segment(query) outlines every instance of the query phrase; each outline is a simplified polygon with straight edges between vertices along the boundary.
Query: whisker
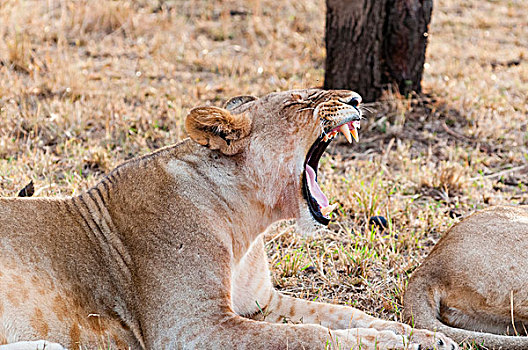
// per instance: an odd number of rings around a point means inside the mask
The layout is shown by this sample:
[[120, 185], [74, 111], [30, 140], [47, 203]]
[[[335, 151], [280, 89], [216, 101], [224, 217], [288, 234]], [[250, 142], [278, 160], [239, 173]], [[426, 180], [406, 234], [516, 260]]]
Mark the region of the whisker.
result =
[[361, 107], [359, 108], [363, 111], [366, 111], [370, 113], [373, 113], [375, 110], [371, 108], [367, 107]]
[[378, 106], [384, 104], [381, 102], [366, 102], [368, 103], [363, 103], [359, 106], [361, 107], [365, 106], [367, 107]]

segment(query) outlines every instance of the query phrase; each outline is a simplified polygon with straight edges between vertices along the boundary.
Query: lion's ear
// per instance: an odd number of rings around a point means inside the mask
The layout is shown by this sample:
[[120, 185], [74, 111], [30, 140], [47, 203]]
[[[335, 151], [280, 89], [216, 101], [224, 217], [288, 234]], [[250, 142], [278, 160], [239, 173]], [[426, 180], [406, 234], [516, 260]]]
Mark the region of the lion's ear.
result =
[[192, 140], [200, 144], [208, 147], [214, 150], [218, 150], [227, 155], [232, 155], [241, 151], [242, 147], [246, 144], [247, 138], [251, 130], [251, 118], [246, 114], [232, 114], [226, 109], [215, 107], [199, 107], [191, 110], [186, 118], [185, 125], [187, 132]]

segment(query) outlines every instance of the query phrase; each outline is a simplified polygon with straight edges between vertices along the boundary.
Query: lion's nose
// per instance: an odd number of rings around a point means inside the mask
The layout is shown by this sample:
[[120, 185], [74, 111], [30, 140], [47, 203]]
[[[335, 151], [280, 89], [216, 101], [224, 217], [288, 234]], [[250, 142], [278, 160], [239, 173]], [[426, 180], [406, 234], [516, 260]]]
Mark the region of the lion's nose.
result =
[[361, 102], [361, 97], [359, 95], [355, 95], [357, 96], [354, 96], [345, 103], [354, 107], [358, 107]]

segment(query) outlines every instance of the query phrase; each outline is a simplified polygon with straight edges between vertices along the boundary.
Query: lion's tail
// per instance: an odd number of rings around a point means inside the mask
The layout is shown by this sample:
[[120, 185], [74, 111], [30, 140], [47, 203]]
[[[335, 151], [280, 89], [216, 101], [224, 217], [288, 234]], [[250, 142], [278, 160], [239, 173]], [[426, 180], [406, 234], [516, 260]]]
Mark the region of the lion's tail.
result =
[[528, 350], [528, 337], [522, 336], [507, 336], [473, 331], [452, 327], [443, 323], [438, 317], [440, 313], [441, 298], [441, 294], [430, 282], [418, 276], [413, 276], [410, 281], [404, 296], [404, 318], [417, 328], [421, 328], [438, 331], [443, 333], [459, 343], [464, 342], [481, 346], [491, 349]]

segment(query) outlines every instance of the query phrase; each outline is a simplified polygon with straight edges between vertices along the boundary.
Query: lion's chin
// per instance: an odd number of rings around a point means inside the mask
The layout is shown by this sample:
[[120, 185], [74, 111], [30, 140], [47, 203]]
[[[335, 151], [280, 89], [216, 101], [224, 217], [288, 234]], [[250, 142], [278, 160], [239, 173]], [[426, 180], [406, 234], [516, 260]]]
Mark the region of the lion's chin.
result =
[[326, 229], [328, 225], [325, 225], [314, 219], [314, 218], [307, 204], [305, 202], [301, 204], [300, 213], [298, 218], [296, 222], [297, 229], [296, 231], [305, 237], [310, 237], [315, 235], [319, 232]]

